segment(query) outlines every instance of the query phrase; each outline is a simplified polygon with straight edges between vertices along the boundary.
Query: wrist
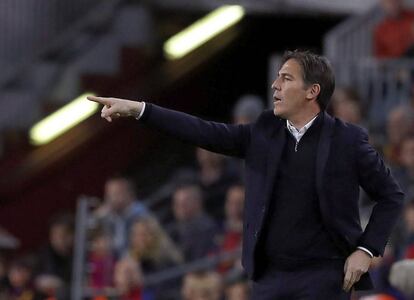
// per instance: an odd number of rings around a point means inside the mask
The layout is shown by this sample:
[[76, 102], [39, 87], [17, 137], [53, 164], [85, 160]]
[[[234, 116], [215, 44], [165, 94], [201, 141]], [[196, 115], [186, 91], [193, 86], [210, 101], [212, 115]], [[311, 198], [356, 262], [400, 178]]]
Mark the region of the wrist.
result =
[[143, 102], [139, 101], [141, 102], [134, 101], [130, 101], [129, 117], [130, 116], [131, 116], [135, 118], [138, 118], [143, 108]]
[[356, 250], [363, 253], [367, 256], [372, 259], [373, 258], [373, 254], [367, 249], [363, 247], [357, 247], [357, 249]]

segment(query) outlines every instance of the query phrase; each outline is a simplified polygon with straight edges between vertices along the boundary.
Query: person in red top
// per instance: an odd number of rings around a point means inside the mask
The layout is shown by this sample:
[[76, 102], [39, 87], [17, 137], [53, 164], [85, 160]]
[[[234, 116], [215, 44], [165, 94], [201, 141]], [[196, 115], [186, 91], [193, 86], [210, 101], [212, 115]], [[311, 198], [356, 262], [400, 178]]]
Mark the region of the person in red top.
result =
[[401, 0], [382, 0], [381, 5], [386, 15], [383, 21], [378, 24], [374, 30], [374, 53], [377, 58], [395, 58], [403, 56], [414, 44], [414, 11], [411, 11], [404, 8]]
[[[241, 247], [243, 224], [243, 216], [244, 200], [245, 190], [244, 185], [240, 184], [233, 184], [228, 190], [226, 194], [225, 209], [226, 218], [224, 226], [223, 237], [219, 245], [219, 249], [221, 253], [229, 252], [234, 251]], [[230, 270], [234, 265], [236, 261], [235, 259], [231, 259], [223, 262], [218, 266], [218, 270], [220, 273], [224, 273]]]

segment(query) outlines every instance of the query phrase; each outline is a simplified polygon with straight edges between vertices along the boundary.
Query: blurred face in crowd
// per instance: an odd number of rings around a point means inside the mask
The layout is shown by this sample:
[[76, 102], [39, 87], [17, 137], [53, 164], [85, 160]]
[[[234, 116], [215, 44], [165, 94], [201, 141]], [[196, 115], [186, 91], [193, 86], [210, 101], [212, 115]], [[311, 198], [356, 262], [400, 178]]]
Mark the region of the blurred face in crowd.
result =
[[43, 293], [52, 297], [57, 294], [60, 289], [63, 288], [64, 284], [62, 280], [58, 277], [54, 275], [44, 274], [40, 275], [37, 275], [35, 279], [35, 286], [37, 290]]
[[234, 186], [229, 189], [227, 193], [226, 198], [225, 210], [227, 219], [236, 220], [241, 220], [243, 216], [244, 200], [244, 188], [241, 186]]
[[303, 79], [303, 75], [301, 65], [294, 59], [288, 59], [283, 65], [279, 71], [279, 73], [272, 85], [272, 89], [274, 89], [274, 114], [282, 118], [294, 121], [298, 114], [300, 115], [312, 99], [316, 102], [316, 96], [311, 91], [314, 86], [320, 86], [318, 85], [311, 85], [307, 87]]
[[221, 296], [221, 287], [220, 278], [217, 274], [213, 273], [206, 273], [201, 275], [191, 274], [187, 274], [184, 279], [182, 290], [183, 300], [220, 300]]
[[402, 9], [402, 1], [400, 0], [382, 0], [381, 3], [381, 5], [384, 11], [388, 16], [393, 17], [397, 17], [400, 13]]
[[201, 203], [202, 199], [201, 198], [200, 191], [195, 187], [186, 187], [178, 189], [173, 196], [173, 210], [174, 216], [177, 221], [188, 221], [192, 219], [198, 215], [201, 211]]
[[226, 289], [226, 300], [248, 300], [249, 298], [249, 289], [247, 283], [245, 283], [239, 282], [241, 283], [237, 283], [230, 286]]
[[402, 165], [412, 171], [414, 171], [414, 137], [407, 139], [403, 142], [401, 150], [401, 161]]
[[152, 228], [145, 223], [139, 221], [134, 223], [131, 229], [131, 245], [132, 249], [141, 253], [145, 252], [145, 251], [153, 246], [155, 239], [154, 233], [152, 229]]
[[401, 143], [404, 138], [412, 131], [412, 124], [406, 112], [404, 107], [398, 107], [393, 109], [388, 116], [387, 121], [387, 135], [389, 143], [393, 145], [397, 145]]
[[334, 94], [332, 104], [333, 114], [337, 117], [346, 122], [356, 124], [360, 123], [361, 119], [361, 109], [358, 103], [358, 100], [349, 97], [346, 92], [340, 89], [337, 89]]
[[196, 150], [196, 154], [197, 160], [200, 166], [203, 167], [220, 167], [223, 161], [223, 156], [219, 154], [211, 152], [201, 148], [197, 148]]
[[414, 233], [414, 205], [413, 203], [409, 203], [404, 210], [404, 220], [407, 228], [409, 232]]
[[102, 234], [96, 237], [92, 240], [92, 243], [91, 248], [95, 255], [102, 256], [110, 255], [112, 252], [112, 242], [111, 238], [107, 235]]
[[72, 249], [73, 243], [73, 233], [71, 229], [66, 226], [62, 224], [56, 224], [51, 227], [49, 234], [50, 243], [52, 247], [55, 251], [61, 255], [65, 256], [70, 254]]
[[109, 180], [105, 185], [105, 199], [111, 210], [117, 213], [122, 213], [134, 199], [134, 196], [128, 181], [124, 179], [115, 179], [113, 180]]
[[240, 125], [251, 123], [252, 121], [252, 120], [249, 116], [243, 115], [238, 115], [234, 117], [233, 123], [236, 124], [242, 124]]
[[21, 266], [12, 266], [9, 271], [9, 275], [8, 275], [10, 283], [14, 288], [22, 288], [26, 286], [29, 282], [31, 276], [31, 272], [28, 268]]
[[357, 124], [359, 123], [361, 118], [360, 113], [360, 111], [358, 105], [354, 102], [349, 101], [345, 102], [342, 102], [338, 103], [336, 116], [341, 119], [345, 121], [350, 123]]
[[141, 285], [142, 279], [142, 274], [139, 265], [134, 261], [130, 259], [123, 259], [116, 264], [114, 274], [114, 282], [117, 290], [122, 294], [129, 292], [132, 289], [137, 287]]

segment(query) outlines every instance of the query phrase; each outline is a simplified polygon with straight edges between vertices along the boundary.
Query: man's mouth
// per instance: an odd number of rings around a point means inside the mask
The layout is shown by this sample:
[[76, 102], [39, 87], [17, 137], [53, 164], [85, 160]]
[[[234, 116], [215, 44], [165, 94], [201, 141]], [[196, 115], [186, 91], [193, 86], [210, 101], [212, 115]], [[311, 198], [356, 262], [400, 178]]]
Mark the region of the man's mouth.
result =
[[274, 102], [282, 101], [282, 99], [275, 96], [272, 98], [274, 98]]

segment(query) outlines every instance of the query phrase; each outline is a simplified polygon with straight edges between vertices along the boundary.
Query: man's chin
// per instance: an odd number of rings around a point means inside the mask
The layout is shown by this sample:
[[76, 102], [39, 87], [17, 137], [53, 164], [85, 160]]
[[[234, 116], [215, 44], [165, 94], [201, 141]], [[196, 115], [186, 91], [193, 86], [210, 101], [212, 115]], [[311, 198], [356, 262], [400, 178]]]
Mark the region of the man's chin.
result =
[[283, 118], [283, 115], [280, 111], [280, 110], [275, 107], [274, 106], [273, 112], [275, 116]]

